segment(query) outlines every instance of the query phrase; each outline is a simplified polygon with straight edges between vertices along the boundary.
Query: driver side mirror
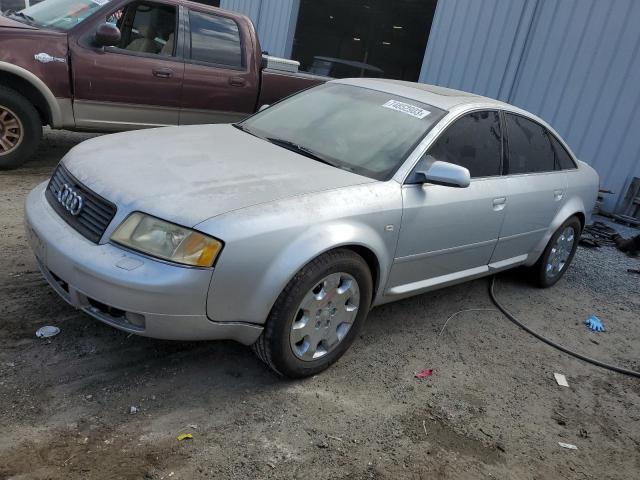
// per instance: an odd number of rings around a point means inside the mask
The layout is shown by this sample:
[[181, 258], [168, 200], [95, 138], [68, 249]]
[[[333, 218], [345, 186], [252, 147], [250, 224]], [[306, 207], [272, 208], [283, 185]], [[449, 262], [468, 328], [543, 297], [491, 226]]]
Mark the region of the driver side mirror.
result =
[[115, 46], [119, 44], [121, 37], [121, 33], [119, 29], [114, 24], [110, 23], [102, 23], [97, 29], [95, 35], [95, 40], [96, 44], [102, 47], [106, 47]]
[[425, 170], [417, 170], [416, 173], [418, 180], [427, 183], [460, 188], [467, 188], [470, 184], [470, 174], [468, 169], [451, 163], [440, 161], [435, 161]]

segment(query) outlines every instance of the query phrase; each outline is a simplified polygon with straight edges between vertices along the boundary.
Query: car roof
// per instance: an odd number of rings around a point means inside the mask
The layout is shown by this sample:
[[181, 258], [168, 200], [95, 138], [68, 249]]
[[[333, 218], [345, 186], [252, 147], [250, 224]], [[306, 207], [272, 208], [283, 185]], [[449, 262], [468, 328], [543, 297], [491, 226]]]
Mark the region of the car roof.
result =
[[398, 80], [385, 79], [359, 78], [333, 80], [332, 83], [340, 83], [369, 88], [401, 96], [422, 102], [444, 110], [450, 110], [454, 107], [462, 105], [468, 105], [481, 104], [484, 106], [492, 105], [496, 108], [506, 109], [518, 111], [519, 109], [503, 102], [471, 93], [453, 89], [434, 85]]

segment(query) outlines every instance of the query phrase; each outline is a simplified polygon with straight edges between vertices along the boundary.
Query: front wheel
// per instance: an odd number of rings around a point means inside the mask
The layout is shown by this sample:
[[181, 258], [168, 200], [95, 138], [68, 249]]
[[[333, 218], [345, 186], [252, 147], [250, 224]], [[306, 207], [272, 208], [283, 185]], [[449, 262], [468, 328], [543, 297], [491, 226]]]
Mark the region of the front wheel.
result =
[[533, 279], [538, 286], [545, 288], [552, 286], [563, 276], [570, 264], [576, 252], [582, 228], [581, 222], [575, 216], [568, 219], [554, 234], [551, 238], [544, 252], [536, 264], [532, 267]]
[[293, 378], [299, 378], [313, 375], [325, 369], [341, 357], [353, 341], [368, 314], [372, 295], [372, 278], [367, 264], [362, 257], [347, 249], [338, 249], [321, 255], [302, 268], [287, 285], [278, 298], [267, 320], [264, 331], [253, 347], [258, 357], [278, 374]]
[[14, 90], [0, 85], [0, 170], [14, 168], [25, 162], [36, 151], [42, 135], [42, 126], [38, 112], [32, 104], [24, 97]]

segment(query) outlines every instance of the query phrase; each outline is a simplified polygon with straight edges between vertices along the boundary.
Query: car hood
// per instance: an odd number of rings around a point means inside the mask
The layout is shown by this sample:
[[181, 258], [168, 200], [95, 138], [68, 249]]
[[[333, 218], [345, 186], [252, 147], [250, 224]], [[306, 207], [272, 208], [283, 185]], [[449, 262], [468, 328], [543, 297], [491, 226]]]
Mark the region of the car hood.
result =
[[117, 205], [119, 212], [141, 211], [182, 225], [191, 227], [212, 217], [235, 210], [288, 197], [371, 182], [375, 180], [327, 165], [277, 146], [239, 130], [230, 125], [200, 125], [194, 126], [170, 127], [108, 135], [88, 140], [73, 148], [62, 161], [70, 173], [89, 188]]

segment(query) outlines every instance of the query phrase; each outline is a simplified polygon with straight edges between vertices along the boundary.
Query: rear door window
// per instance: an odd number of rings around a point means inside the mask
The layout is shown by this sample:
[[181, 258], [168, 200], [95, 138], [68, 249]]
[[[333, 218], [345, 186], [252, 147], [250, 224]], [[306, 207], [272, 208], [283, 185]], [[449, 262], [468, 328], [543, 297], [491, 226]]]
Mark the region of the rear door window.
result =
[[501, 175], [502, 138], [499, 115], [497, 111], [481, 111], [467, 114], [454, 122], [436, 141], [427, 154], [437, 160], [452, 163], [467, 168], [472, 178], [494, 176]]
[[189, 11], [189, 18], [191, 34], [190, 39], [191, 59], [195, 61], [224, 66], [238, 69], [243, 67], [242, 49], [240, 31], [236, 22], [230, 18], [194, 11]]
[[555, 170], [555, 156], [548, 136], [544, 127], [535, 122], [518, 115], [505, 113], [506, 126], [508, 138], [509, 170], [509, 174], [519, 174], [541, 172], [546, 172]]

